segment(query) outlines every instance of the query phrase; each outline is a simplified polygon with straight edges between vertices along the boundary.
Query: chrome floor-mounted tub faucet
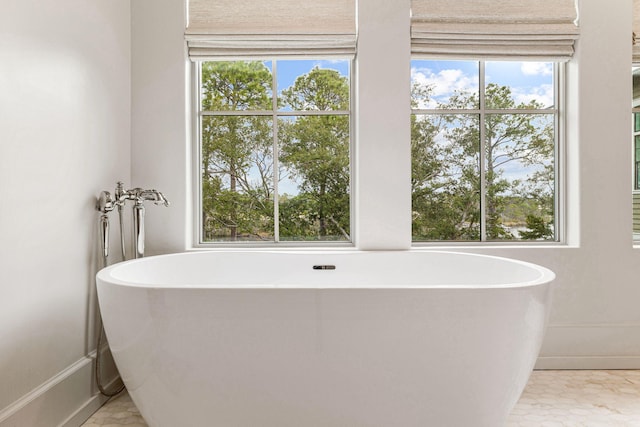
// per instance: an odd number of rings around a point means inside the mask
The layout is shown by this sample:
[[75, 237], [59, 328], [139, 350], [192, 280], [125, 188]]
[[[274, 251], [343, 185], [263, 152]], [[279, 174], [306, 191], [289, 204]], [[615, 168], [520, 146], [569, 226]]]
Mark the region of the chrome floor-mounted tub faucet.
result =
[[101, 212], [100, 223], [102, 249], [106, 267], [106, 260], [109, 250], [109, 224], [108, 213], [112, 211], [117, 205], [120, 222], [120, 230], [122, 257], [124, 261], [126, 257], [125, 242], [123, 228], [123, 210], [128, 200], [133, 201], [133, 226], [134, 258], [140, 258], [144, 256], [144, 248], [145, 234], [144, 229], [145, 201], [150, 201], [157, 205], [163, 205], [167, 207], [171, 205], [162, 192], [152, 189], [146, 190], [138, 187], [131, 189], [125, 190], [123, 182], [118, 181], [115, 190], [113, 198], [109, 191], [102, 191], [98, 198], [96, 208]]

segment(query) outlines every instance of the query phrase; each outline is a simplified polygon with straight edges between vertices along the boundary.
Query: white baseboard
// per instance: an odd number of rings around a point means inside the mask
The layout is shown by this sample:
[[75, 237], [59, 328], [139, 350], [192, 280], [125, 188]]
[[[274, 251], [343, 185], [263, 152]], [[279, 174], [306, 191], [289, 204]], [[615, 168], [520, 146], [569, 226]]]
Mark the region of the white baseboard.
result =
[[58, 427], [79, 427], [97, 411], [104, 405], [109, 398], [100, 394], [97, 394], [92, 397], [83, 405], [59, 425]]
[[640, 369], [640, 342], [637, 338], [640, 334], [640, 324], [633, 323], [625, 324], [550, 324], [547, 329], [541, 351], [535, 369]]
[[604, 357], [600, 356], [577, 356], [547, 357], [543, 356], [538, 358], [534, 369], [539, 370], [634, 370], [640, 369], [640, 356], [608, 356]]
[[[94, 379], [95, 351], [93, 354], [82, 358], [40, 386], [0, 411], [0, 427], [79, 427], [98, 409], [109, 399], [97, 392]], [[116, 381], [115, 375], [111, 374], [107, 377]]]

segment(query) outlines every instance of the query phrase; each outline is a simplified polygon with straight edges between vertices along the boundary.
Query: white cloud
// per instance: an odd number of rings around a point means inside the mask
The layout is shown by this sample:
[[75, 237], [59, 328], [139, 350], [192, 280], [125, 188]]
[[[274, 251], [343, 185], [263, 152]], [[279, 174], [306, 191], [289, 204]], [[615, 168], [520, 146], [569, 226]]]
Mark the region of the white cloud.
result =
[[521, 72], [525, 75], [540, 75], [544, 76], [553, 75], [553, 67], [552, 63], [540, 62], [521, 62]]
[[554, 104], [554, 89], [552, 84], [544, 84], [536, 87], [530, 88], [526, 91], [522, 90], [525, 88], [512, 88], [512, 95], [516, 104], [525, 103], [535, 100], [541, 103], [546, 107], [552, 107]]
[[412, 67], [411, 72], [412, 81], [418, 83], [423, 86], [431, 86], [433, 90], [432, 95], [432, 99], [425, 105], [420, 105], [419, 108], [436, 108], [439, 101], [443, 103], [448, 101], [449, 97], [456, 91], [477, 92], [478, 84], [477, 77], [465, 75], [463, 71], [458, 69], [450, 69], [442, 70], [436, 73], [429, 69], [424, 68], [420, 69]]
[[[461, 69], [447, 69], [435, 72], [428, 68], [414, 68], [410, 70], [412, 81], [424, 86], [431, 86], [433, 91], [429, 102], [423, 103], [417, 108], [428, 109], [437, 108], [440, 103], [446, 103], [455, 91], [478, 92], [478, 77], [473, 75], [466, 75]], [[542, 84], [534, 87], [525, 87], [511, 86], [512, 95], [516, 104], [525, 103], [535, 100], [541, 103], [546, 107], [554, 106], [554, 90], [552, 84]], [[553, 67], [551, 63], [531, 62], [523, 62], [521, 66], [522, 73], [526, 75], [553, 75]]]

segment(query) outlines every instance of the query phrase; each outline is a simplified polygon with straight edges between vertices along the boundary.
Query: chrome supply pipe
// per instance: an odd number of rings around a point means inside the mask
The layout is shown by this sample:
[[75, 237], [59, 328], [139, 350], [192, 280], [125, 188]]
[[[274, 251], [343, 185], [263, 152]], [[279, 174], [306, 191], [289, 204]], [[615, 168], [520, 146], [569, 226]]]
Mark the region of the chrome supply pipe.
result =
[[122, 262], [126, 260], [126, 254], [125, 235], [123, 226], [124, 222], [123, 213], [124, 206], [122, 205], [118, 205], [118, 212], [120, 228], [120, 242], [122, 258]]
[[120, 227], [120, 244], [122, 257], [122, 261], [126, 261], [126, 249], [124, 227], [123, 209], [124, 209], [125, 202], [127, 199], [127, 193], [124, 189], [124, 185], [122, 181], [118, 181], [116, 185], [115, 193], [116, 203], [118, 207], [118, 212]]
[[[103, 267], [108, 266], [109, 246], [109, 222], [108, 213], [113, 210], [117, 202], [114, 202], [109, 191], [102, 191], [99, 196], [96, 205], [97, 210], [101, 212], [100, 219], [100, 235], [103, 263]], [[96, 345], [96, 355], [94, 369], [94, 374], [98, 390], [104, 395], [110, 397], [114, 396], [122, 392], [125, 388], [124, 384], [111, 391], [106, 389], [102, 383], [101, 369], [102, 351], [102, 336], [104, 332], [102, 324], [101, 317], [98, 317], [98, 335]], [[122, 222], [120, 222], [120, 227], [122, 230]]]

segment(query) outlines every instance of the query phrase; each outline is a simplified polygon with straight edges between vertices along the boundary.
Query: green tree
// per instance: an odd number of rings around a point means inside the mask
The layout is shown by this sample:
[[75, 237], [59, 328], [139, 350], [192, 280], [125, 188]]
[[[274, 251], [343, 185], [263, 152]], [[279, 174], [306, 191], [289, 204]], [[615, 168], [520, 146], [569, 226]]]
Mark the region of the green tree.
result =
[[[242, 238], [260, 239], [272, 232], [273, 226], [272, 129], [271, 119], [257, 116], [227, 115], [223, 116], [203, 116], [202, 121], [202, 151], [203, 221], [206, 240], [221, 238], [235, 240]], [[206, 62], [202, 64], [202, 110], [207, 111], [231, 111], [271, 109], [271, 72], [263, 63], [257, 62]]]
[[[486, 119], [486, 148], [487, 210], [487, 235], [489, 239], [514, 238], [503, 226], [502, 216], [505, 206], [505, 194], [518, 192], [519, 181], [514, 181], [514, 185], [502, 177], [501, 167], [509, 163], [520, 162], [523, 166], [538, 165], [545, 165], [553, 155], [553, 122], [541, 116], [532, 114], [489, 114]], [[486, 88], [486, 101], [488, 109], [543, 109], [544, 105], [534, 100], [527, 103], [516, 104], [512, 96], [511, 89], [506, 86], [501, 86], [491, 83]], [[526, 181], [531, 181], [533, 177], [529, 177]]]
[[[431, 162], [431, 167], [436, 166], [429, 174], [437, 178], [430, 183], [423, 182], [420, 188], [414, 195], [414, 204], [414, 237], [474, 240], [479, 238], [480, 168], [479, 158], [480, 136], [479, 118], [477, 114], [433, 115], [431, 119], [414, 120], [412, 134], [412, 145], [426, 144], [433, 146], [413, 164], [414, 178], [420, 176], [420, 168]], [[540, 114], [519, 113], [515, 114], [487, 114], [484, 119], [485, 135], [484, 153], [486, 238], [490, 240], [515, 238], [505, 225], [505, 211], [509, 200], [515, 195], [526, 198], [536, 198], [543, 206], [541, 210], [553, 212], [553, 201], [545, 187], [553, 186], [549, 171], [553, 171], [551, 161], [553, 154], [553, 121]], [[491, 83], [487, 85], [485, 92], [486, 108], [495, 110], [542, 109], [542, 105], [535, 101], [516, 104], [509, 87]], [[440, 108], [453, 110], [476, 109], [479, 104], [478, 94], [458, 91]], [[509, 181], [504, 176], [504, 166], [510, 163], [526, 166], [535, 165], [539, 170], [523, 180]], [[433, 117], [440, 117], [443, 123], [437, 126], [423, 124], [434, 121]], [[524, 217], [509, 220], [524, 224], [526, 215], [535, 215], [528, 211]], [[417, 131], [432, 126], [433, 136], [426, 136], [426, 132]], [[439, 145], [428, 141], [437, 137], [442, 141]], [[428, 210], [436, 205], [437, 211]], [[428, 87], [422, 93], [429, 93]], [[416, 217], [421, 218], [421, 222], [416, 221]], [[415, 227], [421, 228], [417, 234]]]
[[[349, 239], [349, 117], [345, 115], [329, 114], [301, 115], [292, 120], [281, 119], [279, 123], [280, 151], [280, 161], [287, 171], [299, 184], [300, 195], [294, 198], [286, 198], [281, 205], [281, 234], [284, 238], [325, 239], [330, 238]], [[349, 111], [349, 88], [348, 79], [334, 70], [315, 67], [309, 73], [297, 78], [292, 86], [282, 91], [282, 103], [295, 111], [308, 111], [327, 112], [339, 110]]]
[[[469, 144], [450, 143], [448, 139], [442, 138], [447, 123], [451, 124], [456, 119], [442, 115], [411, 115], [412, 201], [412, 236], [415, 241], [434, 240], [470, 240], [479, 238], [479, 207], [476, 188], [472, 187], [474, 181], [464, 175], [475, 175], [477, 170], [474, 152], [470, 158], [464, 151]], [[414, 84], [412, 88], [412, 108], [428, 104], [432, 93], [433, 87]]]
[[519, 218], [525, 217], [525, 224], [526, 230], [520, 231], [520, 238], [530, 240], [550, 240], [554, 238], [554, 195], [555, 191], [554, 184], [554, 169], [552, 164], [546, 164], [543, 169], [537, 171], [518, 189], [520, 198], [529, 202], [529, 208]]
[[550, 223], [545, 221], [542, 217], [531, 214], [526, 215], [526, 225], [528, 229], [520, 232], [520, 238], [529, 240], [546, 239], [551, 238], [553, 234]]

